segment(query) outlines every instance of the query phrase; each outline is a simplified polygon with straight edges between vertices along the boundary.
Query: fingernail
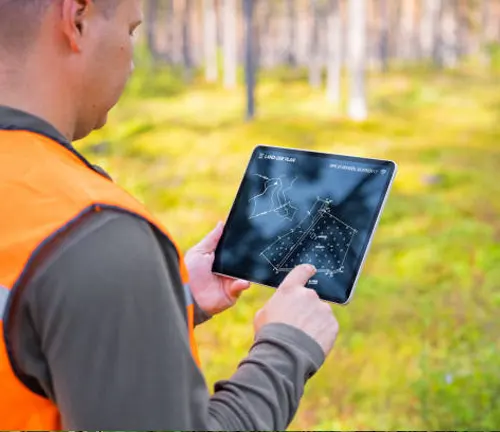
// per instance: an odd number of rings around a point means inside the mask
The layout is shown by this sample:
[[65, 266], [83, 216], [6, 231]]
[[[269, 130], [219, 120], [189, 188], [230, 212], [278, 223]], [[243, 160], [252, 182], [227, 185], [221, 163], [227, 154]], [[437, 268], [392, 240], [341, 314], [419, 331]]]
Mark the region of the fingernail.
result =
[[310, 273], [314, 274], [317, 271], [315, 266], [313, 265], [308, 265]]

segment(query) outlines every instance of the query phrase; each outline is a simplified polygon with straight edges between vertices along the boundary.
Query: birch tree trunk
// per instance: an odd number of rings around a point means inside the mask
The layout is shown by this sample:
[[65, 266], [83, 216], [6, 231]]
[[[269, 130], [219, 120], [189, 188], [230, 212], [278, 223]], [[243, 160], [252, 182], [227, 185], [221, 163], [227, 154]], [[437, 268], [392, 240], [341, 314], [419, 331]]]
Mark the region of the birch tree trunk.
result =
[[350, 80], [349, 87], [349, 95], [348, 114], [351, 119], [357, 121], [364, 121], [367, 117], [367, 111], [365, 81], [366, 32], [366, 0], [348, 0], [348, 60]]
[[327, 100], [331, 103], [340, 106], [341, 96], [341, 81], [342, 59], [342, 30], [343, 32], [340, 5], [340, 0], [330, 0], [329, 8], [329, 12], [327, 20], [328, 50], [327, 83]]
[[224, 87], [230, 89], [235, 87], [237, 83], [237, 25], [236, 4], [236, 0], [224, 0], [223, 5], [223, 44], [224, 66]]
[[215, 6], [215, 0], [204, 0], [204, 46], [205, 68], [205, 77], [207, 82], [216, 82], [218, 77], [217, 52], [217, 24]]
[[318, 0], [310, 0], [311, 20], [311, 33], [309, 59], [309, 84], [314, 88], [319, 88], [321, 85], [321, 56], [319, 44], [320, 19], [319, 15], [320, 15]]
[[246, 120], [252, 120], [255, 116], [255, 94], [256, 78], [254, 44], [254, 0], [243, 0], [244, 12], [245, 42], [245, 75], [247, 100]]

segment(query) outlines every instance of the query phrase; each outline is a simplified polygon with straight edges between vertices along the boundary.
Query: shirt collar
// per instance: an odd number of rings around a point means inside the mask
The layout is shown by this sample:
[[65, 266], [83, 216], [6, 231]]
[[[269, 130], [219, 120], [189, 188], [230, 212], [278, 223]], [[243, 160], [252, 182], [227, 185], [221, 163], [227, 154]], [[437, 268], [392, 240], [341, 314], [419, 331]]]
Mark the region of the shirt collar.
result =
[[85, 165], [102, 175], [110, 179], [112, 178], [100, 167], [92, 164], [74, 148], [70, 141], [53, 126], [49, 123], [39, 117], [17, 109], [0, 105], [0, 130], [21, 130], [33, 132], [47, 137], [61, 145], [78, 157]]

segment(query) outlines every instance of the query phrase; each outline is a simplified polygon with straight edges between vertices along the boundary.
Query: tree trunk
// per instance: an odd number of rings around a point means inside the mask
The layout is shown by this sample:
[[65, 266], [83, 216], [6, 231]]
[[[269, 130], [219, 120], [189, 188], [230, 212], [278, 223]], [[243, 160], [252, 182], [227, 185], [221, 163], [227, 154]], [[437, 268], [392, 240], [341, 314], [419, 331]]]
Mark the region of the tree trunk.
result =
[[366, 0], [349, 0], [348, 5], [348, 61], [350, 78], [348, 114], [351, 119], [357, 121], [364, 121], [367, 117], [367, 111], [365, 83], [365, 67], [366, 45]]
[[440, 68], [443, 67], [444, 63], [443, 28], [443, 0], [432, 0], [434, 9], [433, 10], [433, 41], [432, 54], [434, 65]]
[[272, 54], [274, 39], [272, 36], [272, 20], [274, 9], [274, 1], [264, 0], [259, 3], [259, 8], [255, 10], [255, 16], [256, 25], [258, 28], [258, 35], [259, 45], [258, 49], [259, 55], [259, 66], [266, 68], [272, 66]]
[[420, 30], [421, 49], [422, 59], [428, 59], [432, 58], [434, 51], [434, 46], [436, 30], [435, 31], [436, 23], [436, 7], [438, 0], [423, 0]]
[[287, 31], [286, 61], [287, 65], [295, 68], [297, 65], [297, 61], [295, 52], [296, 46], [296, 27], [297, 23], [296, 20], [297, 16], [296, 9], [296, 0], [287, 0], [286, 4], [287, 8], [287, 15], [286, 19]]
[[338, 107], [340, 105], [341, 97], [341, 81], [342, 59], [342, 30], [343, 32], [340, 5], [340, 0], [330, 0], [330, 9], [327, 21], [328, 49], [327, 84], [327, 100]]
[[234, 88], [237, 83], [237, 27], [236, 0], [224, 0], [223, 7], [223, 41], [224, 63], [224, 86], [229, 89]]
[[166, 35], [166, 47], [165, 51], [164, 60], [169, 64], [173, 64], [175, 56], [174, 52], [175, 48], [175, 31], [174, 26], [175, 20], [173, 0], [166, 0], [166, 13], [165, 17]]
[[[190, 23], [191, 53], [192, 65], [194, 69], [199, 68], [203, 68], [205, 65], [205, 46], [204, 35], [205, 31], [204, 20], [204, 1], [196, 0], [191, 4]], [[215, 42], [214, 52], [216, 56], [217, 50], [217, 45]], [[215, 4], [215, 0], [211, 0], [213, 1]]]
[[390, 5], [390, 26], [389, 37], [390, 41], [389, 46], [389, 59], [401, 60], [401, 42], [400, 38], [401, 30], [401, 16], [402, 6], [401, 2], [405, 0], [391, 0]]
[[312, 19], [311, 22], [311, 30], [309, 68], [309, 84], [314, 88], [319, 88], [321, 85], [321, 56], [319, 43], [320, 19], [319, 0], [310, 0], [310, 7]]
[[402, 59], [407, 61], [416, 58], [415, 33], [415, 17], [416, 7], [415, 0], [403, 0], [402, 5], [402, 12], [400, 31], [400, 47]]
[[390, 18], [388, 4], [388, 0], [379, 0], [380, 28], [380, 59], [381, 69], [384, 73], [388, 70], [389, 58], [389, 26]]
[[254, 0], [244, 0], [244, 15], [245, 37], [245, 75], [247, 100], [246, 120], [252, 120], [255, 116], [255, 96], [256, 78], [254, 44]]
[[215, 0], [204, 0], [204, 41], [205, 69], [205, 78], [207, 82], [216, 82], [218, 77], [217, 52], [216, 14], [215, 7]]
[[147, 43], [148, 49], [152, 57], [154, 64], [159, 60], [159, 55], [157, 45], [157, 36], [156, 32], [157, 28], [156, 23], [158, 12], [158, 0], [149, 0], [146, 5], [147, 9], [146, 16], [146, 33]]
[[457, 66], [458, 62], [458, 44], [457, 35], [458, 31], [457, 24], [458, 17], [457, 10], [457, 0], [443, 0], [442, 33], [442, 64], [446, 67], [453, 68]]
[[191, 49], [191, 33], [190, 24], [192, 1], [190, 0], [185, 0], [183, 11], [182, 22], [182, 53], [183, 63], [185, 74], [186, 81], [190, 81], [192, 77], [192, 69], [193, 65]]
[[457, 55], [459, 59], [467, 55], [469, 51], [467, 43], [468, 35], [467, 17], [468, 7], [468, 2], [457, 1], [455, 5], [455, 11], [457, 22]]
[[490, 64], [491, 59], [490, 58], [488, 50], [488, 46], [491, 41], [490, 34], [490, 23], [491, 19], [490, 15], [492, 11], [491, 4], [491, 0], [482, 0], [481, 4], [481, 59], [483, 64], [486, 65]]
[[268, 58], [268, 66], [272, 68], [278, 64], [279, 60], [276, 55], [277, 50], [276, 47], [278, 41], [275, 32], [275, 12], [276, 2], [271, 1], [267, 3], [269, 4], [267, 13], [265, 19], [265, 29], [264, 34], [266, 35], [268, 52], [267, 54]]

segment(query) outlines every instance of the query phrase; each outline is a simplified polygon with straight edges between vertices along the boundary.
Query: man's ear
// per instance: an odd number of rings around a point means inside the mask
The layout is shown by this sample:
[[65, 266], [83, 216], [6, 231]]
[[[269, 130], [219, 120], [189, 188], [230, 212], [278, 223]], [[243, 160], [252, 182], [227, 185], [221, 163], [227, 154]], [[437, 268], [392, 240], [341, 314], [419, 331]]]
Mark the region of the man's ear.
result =
[[83, 35], [85, 34], [90, 11], [93, 5], [93, 0], [62, 0], [62, 29], [70, 47], [73, 52], [81, 52]]

